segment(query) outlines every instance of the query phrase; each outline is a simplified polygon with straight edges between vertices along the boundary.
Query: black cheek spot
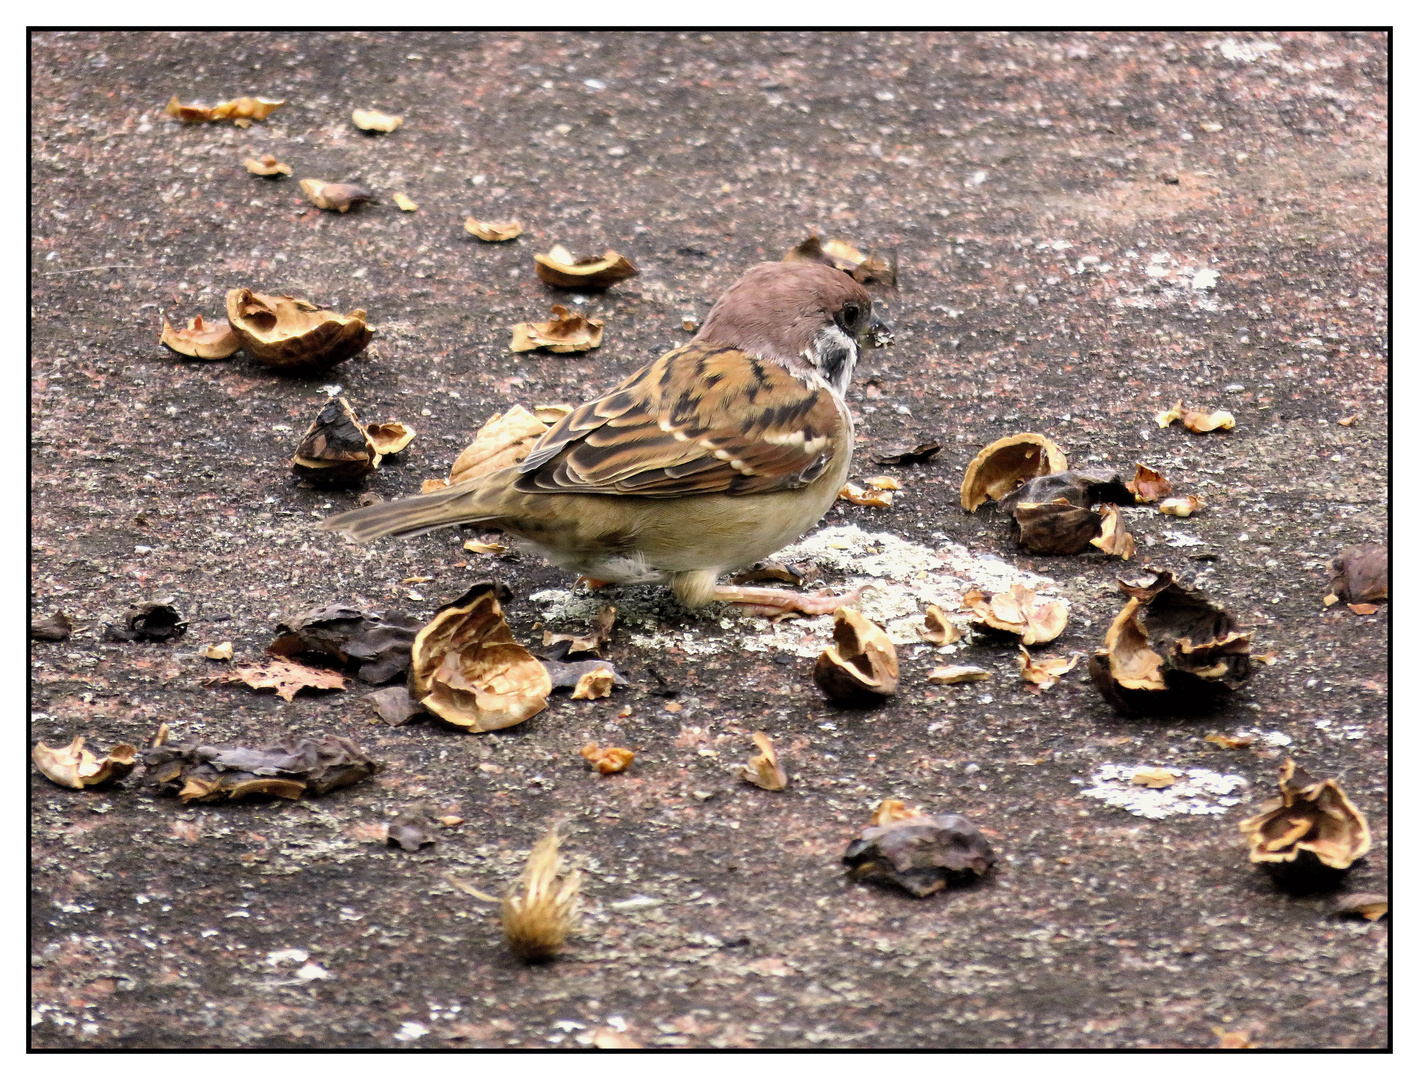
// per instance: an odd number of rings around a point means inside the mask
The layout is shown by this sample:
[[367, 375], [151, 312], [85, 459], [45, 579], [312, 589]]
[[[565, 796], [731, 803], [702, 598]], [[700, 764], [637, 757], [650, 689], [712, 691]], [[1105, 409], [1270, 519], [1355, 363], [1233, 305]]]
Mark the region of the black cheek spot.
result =
[[834, 385], [839, 385], [851, 354], [848, 347], [837, 342], [833, 342], [820, 354], [819, 365], [825, 378]]

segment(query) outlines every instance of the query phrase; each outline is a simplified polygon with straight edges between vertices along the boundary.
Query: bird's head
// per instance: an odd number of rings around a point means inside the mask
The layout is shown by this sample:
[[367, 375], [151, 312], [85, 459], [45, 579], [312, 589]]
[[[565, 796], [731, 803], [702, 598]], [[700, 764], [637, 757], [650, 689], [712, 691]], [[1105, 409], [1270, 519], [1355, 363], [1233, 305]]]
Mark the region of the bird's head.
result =
[[847, 390], [861, 347], [891, 344], [891, 326], [862, 285], [843, 272], [823, 264], [803, 262], [777, 262], [754, 265], [724, 293], [711, 310], [695, 339], [734, 348], [781, 364], [798, 373], [810, 369], [841, 394]]

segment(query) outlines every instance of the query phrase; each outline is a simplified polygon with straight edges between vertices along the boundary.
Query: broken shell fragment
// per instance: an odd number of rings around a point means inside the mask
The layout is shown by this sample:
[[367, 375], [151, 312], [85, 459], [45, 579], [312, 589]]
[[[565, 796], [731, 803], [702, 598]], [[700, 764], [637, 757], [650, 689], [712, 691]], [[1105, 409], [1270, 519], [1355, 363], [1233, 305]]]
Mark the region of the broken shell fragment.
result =
[[1280, 798], [1270, 802], [1256, 815], [1240, 823], [1239, 828], [1250, 844], [1250, 861], [1261, 864], [1290, 865], [1302, 871], [1325, 867], [1335, 871], [1344, 871], [1369, 851], [1371, 839], [1365, 816], [1352, 804], [1334, 779], [1318, 781], [1288, 758], [1279, 769]]
[[765, 732], [754, 732], [753, 740], [761, 753], [751, 758], [747, 764], [739, 767], [739, 777], [765, 790], [774, 791], [784, 790], [788, 783], [787, 775], [779, 764], [773, 742]]
[[942, 646], [958, 641], [961, 636], [960, 630], [953, 624], [947, 620], [940, 608], [935, 605], [929, 605], [926, 611], [923, 629], [919, 631], [921, 638], [935, 645]]
[[1176, 783], [1180, 778], [1179, 774], [1167, 769], [1154, 767], [1137, 769], [1131, 778], [1131, 782], [1136, 785], [1157, 789], [1166, 788]]
[[894, 443], [886, 445], [870, 455], [877, 464], [892, 465], [918, 464], [927, 461], [941, 450], [942, 444], [935, 440], [925, 440]]
[[952, 665], [937, 667], [928, 673], [927, 679], [929, 683], [940, 685], [950, 685], [959, 683], [980, 681], [990, 678], [990, 672], [977, 666], [969, 665]]
[[893, 494], [891, 490], [877, 490], [869, 491], [854, 483], [848, 483], [841, 488], [837, 497], [857, 506], [881, 508], [892, 506]]
[[1117, 507], [1110, 505], [1102, 507], [1099, 536], [1090, 541], [1091, 545], [1097, 547], [1107, 555], [1116, 556], [1125, 561], [1131, 559], [1135, 553], [1135, 545], [1132, 537], [1123, 526], [1122, 519]]
[[576, 259], [565, 247], [557, 245], [545, 254], [534, 254], [536, 272], [539, 278], [550, 285], [566, 288], [604, 288], [637, 275], [638, 271], [626, 258], [609, 249], [599, 258]]
[[35, 640], [53, 642], [60, 642], [68, 640], [71, 636], [73, 631], [73, 624], [63, 611], [57, 611], [53, 616], [43, 619], [33, 619], [30, 623], [28, 635], [30, 640]]
[[220, 661], [230, 661], [233, 656], [233, 645], [229, 640], [215, 645], [208, 645], [204, 648], [203, 655], [208, 659]]
[[1185, 409], [1180, 399], [1167, 411], [1156, 414], [1155, 419], [1159, 427], [1167, 427], [1179, 419], [1188, 431], [1199, 434], [1219, 430], [1229, 430], [1235, 427], [1235, 417], [1227, 410], [1217, 410], [1209, 413], [1201, 410]]
[[268, 176], [291, 175], [293, 169], [290, 165], [280, 162], [274, 155], [266, 154], [259, 159], [249, 157], [243, 161], [243, 165], [250, 173], [260, 176]]
[[1017, 663], [1024, 680], [1042, 689], [1047, 689], [1059, 682], [1061, 677], [1076, 666], [1080, 658], [1078, 654], [1065, 658], [1060, 657], [1032, 658], [1027, 650], [1021, 645]]
[[1132, 493], [1116, 471], [1103, 469], [1067, 469], [1063, 471], [1030, 477], [1018, 487], [998, 499], [996, 508], [1005, 513], [1013, 513], [1020, 504], [1044, 504], [1062, 500], [1073, 506], [1087, 509], [1101, 503], [1120, 503], [1130, 505], [1134, 502]]
[[175, 329], [165, 318], [160, 339], [160, 343], [183, 355], [200, 359], [217, 360], [229, 358], [241, 348], [241, 342], [226, 319], [207, 323], [197, 314], [184, 329]]
[[209, 107], [192, 104], [182, 104], [177, 95], [173, 95], [165, 109], [166, 114], [186, 123], [199, 123], [230, 119], [239, 127], [249, 127], [252, 120], [263, 120], [278, 108], [285, 104], [285, 100], [273, 100], [261, 98], [241, 97]]
[[988, 841], [970, 820], [958, 814], [927, 815], [919, 813], [883, 814], [880, 805], [873, 822], [885, 817], [884, 823], [869, 825], [847, 848], [842, 861], [852, 869], [853, 878], [894, 883], [919, 899], [951, 885], [968, 882], [985, 875], [995, 863], [996, 857]]
[[1013, 507], [1015, 541], [1025, 550], [1034, 554], [1057, 555], [1076, 555], [1086, 551], [1099, 539], [1103, 523], [1101, 515], [1087, 508], [1074, 505], [1063, 497], [1046, 503], [1018, 502]]
[[550, 319], [544, 323], [520, 323], [513, 326], [510, 352], [523, 352], [543, 348], [554, 353], [584, 352], [599, 347], [602, 341], [604, 322], [569, 313], [562, 305], [553, 305]]
[[422, 622], [397, 612], [370, 612], [340, 604], [330, 604], [288, 617], [276, 625], [278, 636], [266, 650], [269, 656], [286, 657], [308, 654], [332, 657], [341, 665], [358, 665], [357, 676], [363, 683], [378, 684], [405, 675], [410, 665], [412, 643]]
[[500, 221], [480, 221], [470, 216], [464, 222], [465, 230], [479, 239], [488, 242], [502, 242], [514, 239], [522, 234], [523, 228], [521, 222], [516, 220]]
[[403, 117], [386, 114], [372, 109], [355, 109], [352, 113], [352, 120], [357, 127], [364, 131], [388, 133], [394, 131], [403, 124]]
[[101, 756], [85, 748], [85, 736], [76, 736], [68, 746], [51, 748], [41, 741], [33, 749], [32, 758], [42, 774], [55, 783], [77, 790], [101, 786], [121, 779], [129, 774], [137, 764], [137, 748], [127, 744], [119, 744]]
[[365, 430], [376, 452], [382, 457], [394, 455], [405, 449], [416, 436], [416, 430], [409, 426], [398, 422], [388, 422], [381, 424], [369, 424]]
[[185, 633], [188, 625], [174, 606], [163, 603], [145, 603], [128, 608], [120, 625], [108, 624], [105, 629], [104, 639], [114, 641], [143, 641], [162, 642], [174, 639]]
[[477, 432], [472, 443], [461, 452], [451, 468], [448, 483], [453, 484], [472, 479], [518, 464], [526, 458], [539, 438], [548, 431], [549, 427], [520, 405], [515, 405], [505, 413], [494, 414]]
[[332, 735], [284, 740], [259, 748], [167, 742], [160, 732], [141, 755], [146, 769], [143, 782], [164, 795], [175, 795], [185, 802], [213, 802], [267, 796], [291, 799], [322, 794], [376, 775], [385, 766], [364, 754], [352, 740]]
[[1006, 591], [997, 593], [987, 598], [976, 590], [963, 597], [963, 603], [974, 615], [977, 626], [1020, 636], [1022, 645], [1046, 643], [1059, 636], [1067, 622], [1068, 606], [1064, 600], [1046, 600], [1037, 598], [1034, 590], [1016, 582]]
[[613, 686], [616, 684], [616, 674], [609, 664], [595, 664], [578, 677], [571, 696], [572, 700], [596, 700], [611, 696]]
[[634, 752], [627, 748], [615, 747], [600, 747], [593, 741], [582, 748], [579, 753], [594, 769], [603, 774], [621, 773], [631, 764], [635, 757]]
[[1163, 475], [1138, 462], [1135, 478], [1126, 484], [1127, 489], [1133, 494], [1138, 502], [1145, 503], [1155, 502], [1172, 493], [1172, 484]]
[[375, 196], [371, 190], [357, 184], [329, 182], [311, 178], [300, 180], [300, 185], [311, 203], [320, 209], [345, 213], [361, 203], [373, 200]]
[[1094, 654], [1088, 669], [1101, 694], [1120, 712], [1171, 713], [1204, 710], [1214, 706], [1220, 698], [1242, 686], [1251, 677], [1251, 634], [1238, 631], [1233, 616], [1207, 601], [1200, 593], [1177, 584], [1170, 572], [1145, 569], [1149, 577], [1133, 582], [1119, 581], [1120, 589], [1130, 598], [1107, 632], [1103, 650]]
[[1360, 917], [1373, 922], [1389, 914], [1389, 900], [1385, 894], [1365, 892], [1344, 894], [1336, 899], [1330, 909], [1330, 915], [1338, 917]]
[[1189, 517], [1202, 508], [1202, 501], [1195, 496], [1190, 495], [1181, 497], [1165, 498], [1158, 505], [1159, 511], [1163, 514], [1183, 518]]
[[1249, 747], [1256, 741], [1256, 737], [1251, 735], [1239, 736], [1231, 736], [1219, 733], [1214, 733], [1206, 735], [1204, 741], [1214, 744], [1224, 749], [1240, 749]]
[[1330, 574], [1329, 595], [1350, 604], [1368, 603], [1388, 599], [1389, 558], [1387, 544], [1366, 543], [1348, 547], [1331, 560], [1328, 567]]
[[1024, 433], [997, 440], [980, 451], [968, 467], [961, 487], [961, 504], [972, 513], [989, 499], [1000, 499], [1030, 477], [1065, 471], [1068, 467], [1065, 455], [1050, 439], [1036, 433]]
[[246, 353], [269, 367], [296, 370], [319, 370], [330, 367], [361, 352], [369, 343], [375, 333], [366, 326], [366, 311], [358, 308], [345, 315], [322, 309], [306, 300], [284, 295], [258, 294], [245, 287], [228, 291], [226, 304], [228, 318]]
[[862, 706], [878, 704], [897, 692], [899, 672], [895, 647], [885, 632], [855, 609], [843, 607], [834, 612], [834, 643], [821, 653], [814, 670], [814, 680], [829, 698], [843, 704]]
[[895, 285], [897, 274], [895, 251], [890, 258], [865, 254], [846, 242], [838, 240], [823, 241], [815, 234], [788, 251], [783, 258], [783, 262], [817, 262], [839, 269], [863, 284], [874, 283]]
[[604, 605], [594, 621], [590, 633], [584, 635], [558, 634], [544, 629], [543, 638], [543, 647], [561, 647], [554, 658], [560, 661], [572, 656], [581, 655], [599, 656], [609, 641], [616, 622], [616, 608], [612, 605]]
[[406, 194], [402, 192], [397, 192], [392, 195], [392, 200], [400, 211], [407, 212], [413, 212], [419, 209], [419, 205]]
[[439, 609], [435, 617], [418, 633], [413, 646], [409, 682], [410, 696], [447, 722], [472, 732], [484, 732], [514, 726], [543, 710], [553, 685], [543, 665], [515, 640], [503, 617], [494, 581], [475, 583], [463, 596]]
[[291, 459], [292, 467], [296, 475], [322, 485], [340, 485], [349, 483], [375, 470], [381, 459], [381, 455], [346, 399], [336, 398], [325, 405], [311, 424]]
[[552, 959], [560, 949], [572, 928], [578, 910], [580, 873], [574, 870], [563, 878], [559, 877], [562, 865], [557, 829], [555, 825], [533, 848], [518, 883], [502, 900], [502, 919], [505, 937], [511, 951], [525, 962], [536, 963]]

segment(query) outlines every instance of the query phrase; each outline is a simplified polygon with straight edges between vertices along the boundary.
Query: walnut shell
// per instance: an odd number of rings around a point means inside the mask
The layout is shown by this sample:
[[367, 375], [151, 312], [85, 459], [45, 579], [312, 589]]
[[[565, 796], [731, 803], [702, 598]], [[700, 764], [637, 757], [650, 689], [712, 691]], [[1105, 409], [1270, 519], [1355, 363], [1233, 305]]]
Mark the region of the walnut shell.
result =
[[1280, 864], [1317, 863], [1332, 870], [1344, 871], [1369, 851], [1371, 839], [1365, 816], [1352, 804], [1334, 779], [1317, 781], [1288, 758], [1279, 769], [1280, 798], [1269, 802], [1260, 813], [1240, 823], [1239, 828], [1250, 844], [1250, 860], [1254, 863]]
[[961, 487], [961, 504], [972, 513], [989, 499], [1000, 499], [1020, 483], [1032, 477], [1064, 471], [1068, 467], [1066, 457], [1056, 444], [1045, 436], [1033, 433], [1024, 433], [997, 440], [978, 453], [968, 467]]
[[844, 607], [835, 611], [834, 642], [820, 656], [814, 670], [814, 680], [828, 697], [842, 704], [865, 706], [878, 704], [897, 692], [899, 672], [895, 648], [885, 632], [855, 609]]
[[311, 424], [291, 460], [293, 471], [300, 477], [322, 484], [336, 485], [348, 483], [376, 470], [382, 456], [345, 398], [337, 398], [327, 403]]
[[548, 284], [565, 288], [601, 289], [637, 275], [639, 271], [624, 257], [609, 249], [599, 258], [577, 259], [566, 249], [558, 245], [545, 254], [534, 254], [536, 272], [539, 278]]
[[366, 311], [358, 308], [346, 315], [322, 309], [308, 301], [289, 296], [260, 294], [244, 287], [228, 291], [226, 304], [229, 323], [247, 353], [268, 367], [295, 370], [318, 370], [330, 367], [361, 352], [372, 339], [374, 332], [366, 326]]

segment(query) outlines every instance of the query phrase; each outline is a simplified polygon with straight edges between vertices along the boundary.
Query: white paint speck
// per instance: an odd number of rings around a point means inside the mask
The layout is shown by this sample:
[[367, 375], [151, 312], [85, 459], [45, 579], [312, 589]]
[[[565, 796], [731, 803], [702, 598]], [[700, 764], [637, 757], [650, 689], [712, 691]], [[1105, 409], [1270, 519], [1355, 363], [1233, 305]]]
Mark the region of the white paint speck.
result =
[[393, 1037], [397, 1040], [403, 1042], [412, 1042], [429, 1033], [429, 1029], [424, 1025], [414, 1021], [405, 1021]]
[[[1106, 763], [1095, 770], [1082, 794], [1141, 817], [1157, 820], [1179, 815], [1219, 815], [1242, 800], [1231, 793], [1249, 785], [1245, 778], [1201, 768], [1184, 769], [1176, 766], [1162, 766], [1182, 778], [1167, 788], [1153, 789], [1134, 784], [1131, 779], [1139, 770], [1158, 766], [1143, 764], [1118, 764]], [[1085, 783], [1076, 779], [1074, 783]]]

